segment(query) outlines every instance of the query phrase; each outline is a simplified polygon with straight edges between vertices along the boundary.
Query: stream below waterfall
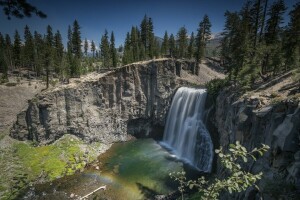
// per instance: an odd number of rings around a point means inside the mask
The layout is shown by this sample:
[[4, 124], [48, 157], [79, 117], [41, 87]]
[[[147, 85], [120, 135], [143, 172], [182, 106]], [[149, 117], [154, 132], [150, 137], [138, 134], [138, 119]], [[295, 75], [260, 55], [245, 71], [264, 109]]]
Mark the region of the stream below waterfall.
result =
[[[28, 199], [47, 199], [51, 200], [60, 199], [66, 199], [72, 197], [75, 199], [86, 195], [103, 185], [107, 186], [107, 190], [100, 190], [93, 194], [90, 199], [97, 196], [97, 199], [125, 200], [130, 199], [130, 200], [150, 198], [159, 194], [167, 194], [177, 189], [174, 181], [170, 179], [169, 174], [171, 172], [181, 171], [184, 168], [189, 171], [194, 171], [191, 169], [187, 169], [188, 167], [178, 160], [171, 154], [163, 148], [154, 139], [139, 139], [137, 140], [114, 144], [107, 152], [99, 156], [99, 171], [92, 167], [88, 168], [83, 172], [61, 178], [54, 181], [33, 186], [28, 190], [23, 198]], [[191, 173], [199, 173], [195, 171]]]

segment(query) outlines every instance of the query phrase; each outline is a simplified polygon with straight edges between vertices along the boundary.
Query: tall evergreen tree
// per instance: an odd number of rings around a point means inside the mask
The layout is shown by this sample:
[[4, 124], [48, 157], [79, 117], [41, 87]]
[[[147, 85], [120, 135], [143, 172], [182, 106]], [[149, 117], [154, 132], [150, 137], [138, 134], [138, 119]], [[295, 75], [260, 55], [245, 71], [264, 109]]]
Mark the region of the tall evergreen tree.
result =
[[133, 59], [134, 61], [138, 61], [139, 59], [140, 54], [139, 53], [139, 43], [138, 38], [139, 40], [137, 27], [132, 26], [130, 37], [131, 37], [130, 39], [130, 43], [132, 50], [133, 55]]
[[194, 34], [192, 31], [191, 35], [188, 48], [187, 57], [190, 59], [194, 57], [195, 49], [195, 41]]
[[64, 53], [64, 47], [62, 42], [62, 38], [60, 33], [57, 29], [57, 31], [54, 36], [54, 50], [55, 48], [54, 57], [54, 69], [56, 73], [62, 75], [62, 65]]
[[86, 38], [85, 37], [84, 44], [84, 52], [85, 56], [87, 56], [88, 48], [88, 42]]
[[15, 67], [20, 67], [21, 63], [21, 39], [19, 34], [17, 30], [15, 32], [14, 38], [13, 53], [13, 58]]
[[176, 43], [175, 38], [173, 34], [171, 34], [169, 40], [169, 48], [170, 56], [172, 57], [176, 57], [177, 56], [176, 53]]
[[283, 31], [282, 27], [281, 26], [283, 22], [283, 16], [286, 9], [286, 7], [283, 0], [278, 0], [271, 5], [268, 11], [268, 14], [269, 18], [266, 22], [266, 27], [265, 40], [268, 50], [268, 51], [263, 62], [264, 64], [262, 68], [262, 74], [266, 74], [270, 72], [277, 73], [283, 62], [283, 60], [281, 52], [282, 46], [282, 42], [280, 36]]
[[196, 43], [196, 51], [195, 56], [196, 54], [196, 61], [201, 63], [202, 59], [205, 57], [205, 53], [206, 43], [209, 38], [210, 38], [211, 34], [211, 29], [210, 31], [211, 25], [208, 15], [204, 15], [203, 20], [199, 23], [198, 34], [197, 32]]
[[50, 87], [49, 86], [49, 78], [50, 74], [51, 66], [53, 62], [53, 49], [54, 39], [53, 35], [52, 28], [49, 24], [47, 27], [47, 33], [45, 38], [45, 42], [44, 59], [44, 67], [46, 71], [46, 88]]
[[5, 36], [5, 41], [1, 39], [0, 39], [2, 44], [4, 44], [4, 46], [2, 47], [4, 47], [3, 51], [6, 65], [8, 68], [6, 69], [12, 69], [13, 67], [13, 47], [10, 36], [7, 33]]
[[68, 37], [67, 48], [67, 52], [72, 53], [73, 51], [72, 32], [71, 26], [68, 26], [68, 32], [67, 39]]
[[128, 31], [126, 37], [125, 41], [124, 50], [122, 61], [123, 64], [125, 65], [133, 62], [133, 56], [131, 44], [130, 38], [130, 34]]
[[164, 57], [165, 56], [169, 54], [169, 39], [167, 31], [165, 31], [165, 32], [162, 44], [161, 53]]
[[28, 26], [26, 24], [25, 28], [24, 33], [25, 46], [24, 44], [24, 61], [23, 61], [25, 66], [27, 67], [31, 67], [33, 71], [34, 67], [33, 65], [34, 63], [34, 44], [33, 37]]
[[141, 32], [141, 39], [143, 46], [145, 50], [145, 54], [147, 55], [149, 54], [148, 50], [149, 44], [149, 27], [148, 20], [149, 22], [147, 15], [145, 15], [142, 21], [140, 26]]
[[178, 57], [181, 58], [185, 58], [187, 54], [187, 48], [188, 44], [187, 37], [187, 31], [185, 27], [181, 27], [178, 32], [177, 35], [178, 41], [177, 39], [178, 47]]
[[[81, 36], [80, 27], [77, 20], [75, 20], [73, 24], [72, 41], [73, 54], [74, 54], [76, 58], [80, 59], [81, 57], [81, 42], [82, 44]], [[79, 71], [76, 72], [79, 73]]]
[[96, 47], [94, 42], [92, 39], [91, 46], [91, 50], [93, 54], [93, 59], [95, 56]]
[[110, 46], [108, 37], [108, 33], [106, 29], [105, 32], [101, 39], [100, 48], [101, 53], [102, 65], [104, 67], [108, 67], [109, 69], [110, 65]]
[[278, 0], [272, 4], [268, 11], [269, 19], [267, 20], [265, 38], [267, 44], [275, 43], [278, 42], [279, 36], [280, 32], [281, 34], [282, 29], [280, 25], [283, 23], [283, 15], [286, 9], [286, 7], [283, 0]]
[[300, 2], [296, 3], [298, 4], [295, 4], [289, 14], [290, 16], [290, 21], [288, 25], [288, 29], [286, 31], [285, 56], [286, 58], [286, 66], [285, 64], [286, 69], [291, 68], [300, 68], [300, 33], [299, 35], [300, 27]]
[[114, 68], [117, 67], [117, 63], [118, 61], [117, 56], [117, 52], [115, 46], [115, 39], [113, 31], [111, 32], [110, 43], [110, 48], [111, 56], [110, 56], [112, 61], [112, 65]]
[[146, 56], [149, 58], [153, 58], [154, 54], [155, 39], [154, 34], [154, 28], [152, 19], [147, 17], [147, 15], [145, 15], [142, 21], [140, 26], [141, 30], [141, 40], [144, 47]]
[[73, 77], [79, 77], [81, 72], [80, 65], [81, 67], [81, 61], [80, 61], [82, 53], [81, 50], [81, 42], [82, 44], [81, 36], [80, 27], [77, 20], [76, 19], [73, 23], [72, 32], [70, 28], [69, 27], [68, 34], [68, 40], [69, 40], [68, 44], [68, 48], [71, 48], [71, 54], [68, 50], [68, 64], [70, 68], [70, 76]]
[[229, 79], [231, 80], [233, 72], [233, 70], [236, 65], [233, 64], [234, 62], [233, 54], [236, 41], [236, 36], [239, 30], [238, 28], [239, 26], [240, 20], [239, 16], [237, 12], [232, 12], [226, 11], [224, 17], [225, 15], [225, 22], [224, 31], [222, 32], [223, 38], [221, 42], [221, 46], [222, 46], [221, 50], [221, 54], [223, 62], [223, 64], [229, 74]]
[[36, 30], [34, 33], [34, 44], [35, 48], [34, 61], [35, 71], [37, 76], [40, 76], [41, 73], [43, 68], [44, 52], [45, 47], [44, 43], [45, 43], [43, 39], [41, 34], [39, 34]]
[[0, 77], [0, 83], [5, 82], [9, 81], [8, 80], [8, 69], [7, 62], [5, 62], [5, 51], [7, 51], [5, 41], [3, 36], [0, 32], [0, 72], [3, 73], [2, 77]]
[[148, 50], [149, 54], [149, 58], [153, 58], [156, 53], [155, 50], [156, 49], [155, 46], [156, 45], [154, 33], [154, 28], [152, 18], [149, 18], [148, 23], [148, 31], [149, 45]]

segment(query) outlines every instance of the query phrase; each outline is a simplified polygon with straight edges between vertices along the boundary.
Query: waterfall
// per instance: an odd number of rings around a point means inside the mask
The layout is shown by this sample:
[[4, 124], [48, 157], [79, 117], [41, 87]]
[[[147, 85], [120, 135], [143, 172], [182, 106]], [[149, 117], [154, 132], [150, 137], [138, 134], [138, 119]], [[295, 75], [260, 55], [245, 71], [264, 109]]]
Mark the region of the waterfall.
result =
[[204, 110], [204, 106], [207, 94], [205, 89], [195, 89], [191, 88], [181, 87], [177, 91], [174, 97], [169, 111], [165, 128], [163, 140], [162, 145], [172, 150], [176, 157], [190, 164], [199, 170], [206, 172], [210, 172], [213, 158], [213, 146], [211, 138], [209, 133], [204, 124], [202, 120]]

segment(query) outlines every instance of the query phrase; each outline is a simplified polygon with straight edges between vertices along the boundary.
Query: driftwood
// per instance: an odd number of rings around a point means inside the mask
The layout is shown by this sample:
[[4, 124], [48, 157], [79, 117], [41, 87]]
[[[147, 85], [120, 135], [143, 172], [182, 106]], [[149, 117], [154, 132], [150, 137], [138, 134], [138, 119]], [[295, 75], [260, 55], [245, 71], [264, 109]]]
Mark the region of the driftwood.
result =
[[98, 188], [90, 193], [80, 198], [80, 200], [84, 200], [85, 199], [94, 193], [101, 189], [106, 190], [106, 185], [102, 186]]

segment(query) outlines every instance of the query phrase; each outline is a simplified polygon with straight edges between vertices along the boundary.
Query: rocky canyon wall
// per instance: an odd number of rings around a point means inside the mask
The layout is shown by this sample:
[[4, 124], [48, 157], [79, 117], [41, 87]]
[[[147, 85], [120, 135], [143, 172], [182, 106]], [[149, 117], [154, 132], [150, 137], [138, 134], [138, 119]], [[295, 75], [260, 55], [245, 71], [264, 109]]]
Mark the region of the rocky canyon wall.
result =
[[[73, 134], [88, 141], [100, 141], [109, 143], [127, 140], [130, 135], [139, 136], [143, 136], [161, 134], [162, 129], [160, 127], [164, 126], [167, 109], [168, 109], [173, 95], [176, 89], [181, 86], [193, 85], [192, 81], [188, 81], [187, 76], [197, 78], [199, 71], [194, 62], [169, 59], [161, 59], [141, 63], [133, 64], [118, 68], [101, 75], [96, 75], [89, 79], [79, 79], [68, 85], [58, 87], [51, 90], [42, 92], [33, 99], [29, 101], [28, 108], [19, 114], [16, 122], [11, 130], [11, 136], [20, 140], [32, 140], [42, 144], [47, 144], [52, 142], [59, 138], [66, 133]], [[201, 84], [201, 80], [197, 80], [197, 84]]]
[[[289, 194], [290, 193], [295, 196], [300, 188], [300, 107], [299, 100], [293, 99], [288, 99], [275, 103], [266, 102], [268, 98], [266, 93], [258, 95], [250, 95], [242, 97], [238, 96], [234, 89], [228, 88], [219, 93], [216, 103], [215, 120], [219, 135], [217, 143], [226, 148], [231, 143], [235, 143], [237, 140], [249, 150], [261, 146], [262, 143], [271, 146], [270, 150], [260, 159], [255, 162], [251, 161], [245, 168], [255, 173], [263, 172], [264, 176], [260, 184], [264, 199], [278, 199], [282, 198], [293, 199]], [[237, 199], [258, 199], [258, 191], [254, 191], [253, 188], [237, 197]]]

